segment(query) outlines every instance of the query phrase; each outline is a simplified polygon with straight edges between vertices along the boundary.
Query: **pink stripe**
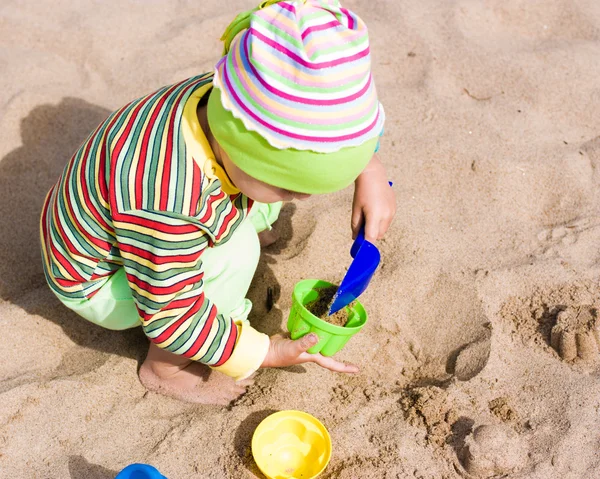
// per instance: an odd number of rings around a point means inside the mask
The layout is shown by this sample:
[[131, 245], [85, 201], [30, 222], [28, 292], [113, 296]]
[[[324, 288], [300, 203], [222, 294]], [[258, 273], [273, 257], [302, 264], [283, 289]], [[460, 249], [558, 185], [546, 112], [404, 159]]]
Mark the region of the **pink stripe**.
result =
[[[280, 68], [280, 66], [269, 60], [261, 56], [260, 58], [256, 57], [260, 64], [270, 69], [275, 73], [296, 83], [299, 84], [300, 80], [291, 73]], [[338, 85], [342, 90], [345, 83], [349, 83], [365, 76], [369, 68], [363, 68], [367, 71], [359, 71], [351, 75], [345, 76], [341, 79], [344, 83]], [[318, 87], [323, 85], [322, 81], [319, 81], [319, 77], [314, 76], [312, 81], [310, 80], [302, 80], [302, 85], [305, 86]]]
[[[309, 35], [313, 29], [319, 29], [319, 30], [328, 28], [330, 26], [336, 26], [340, 24], [334, 12], [328, 11], [336, 19], [329, 23], [328, 23], [326, 28], [321, 28], [325, 26], [310, 27], [302, 34], [302, 38], [304, 41], [305, 36]], [[348, 28], [353, 30], [355, 27], [355, 23], [354, 18], [352, 13], [345, 8], [341, 7], [339, 10], [348, 18]], [[283, 9], [287, 10], [297, 16], [296, 8], [291, 4], [283, 1], [275, 4]]]
[[348, 10], [344, 8], [340, 8], [340, 11], [344, 14], [345, 14], [348, 19], [348, 28], [352, 30], [354, 29], [354, 19], [352, 15]]
[[[335, 99], [323, 100], [316, 100], [288, 94], [273, 87], [265, 82], [252, 64], [252, 63], [247, 60], [249, 64], [253, 74], [259, 81], [263, 87], [276, 96], [279, 96], [290, 101], [298, 102], [303, 104], [320, 105], [336, 105], [346, 103], [355, 100], [364, 94], [372, 83], [372, 76], [369, 72], [369, 80], [361, 90], [349, 96]], [[249, 35], [247, 35], [240, 41], [243, 41], [244, 54], [247, 59], [249, 58], [248, 43]]]
[[330, 28], [335, 27], [339, 25], [339, 22], [336, 20], [334, 20], [330, 22], [325, 24], [320, 25], [312, 26], [303, 31], [301, 37], [304, 41], [306, 37], [312, 33], [315, 32], [329, 29]]
[[[295, 8], [294, 4], [290, 3], [286, 1], [281, 1], [276, 4], [274, 4], [281, 8], [290, 12], [291, 12], [295, 19], [288, 17], [286, 18], [290, 18], [293, 21], [298, 19], [298, 13]], [[323, 7], [311, 5], [313, 11], [316, 9], [321, 8]], [[336, 20], [333, 21], [336, 25], [340, 23]], [[335, 17], [335, 16], [332, 11], [327, 13], [333, 14], [331, 15]], [[302, 39], [304, 39], [304, 35], [303, 34]], [[270, 17], [273, 18], [275, 17]]]
[[[248, 115], [256, 121], [268, 129], [282, 136], [308, 142], [332, 143], [355, 139], [372, 130], [377, 123], [380, 115], [380, 111], [379, 108], [374, 121], [369, 125], [356, 133], [333, 137], [325, 138], [303, 135], [292, 133], [274, 126], [268, 123], [259, 117], [252, 111], [243, 104], [229, 81], [229, 75], [225, 71], [223, 77], [224, 78], [228, 89], [236, 102], [245, 112]], [[224, 65], [225, 69], [227, 68], [226, 62]]]
[[[241, 83], [243, 88], [254, 100], [257, 103], [266, 110], [282, 118], [303, 123], [307, 120], [306, 116], [303, 116], [285, 113], [281, 110], [273, 111], [273, 106], [265, 102], [257, 95], [252, 95], [252, 91], [257, 89], [248, 83], [244, 76], [238, 75], [238, 79]], [[345, 121], [352, 121], [361, 117], [372, 107], [373, 102], [361, 102], [362, 108], [357, 112], [353, 102], [346, 102], [351, 112], [339, 111], [339, 115], [344, 118]], [[310, 119], [311, 123], [327, 125], [331, 123], [331, 120], [326, 118], [322, 118], [317, 115]], [[238, 63], [236, 55], [232, 55], [232, 63], [235, 71], [244, 67]], [[367, 85], [368, 88], [370, 82]]]
[[[253, 99], [257, 103], [266, 110], [270, 111], [280, 117], [300, 122], [306, 122], [306, 116], [301, 116], [285, 113], [280, 109], [273, 111], [273, 105], [267, 103], [261, 99], [259, 95], [251, 93], [257, 89], [253, 84], [249, 83], [244, 76], [238, 74], [238, 79], [242, 85], [242, 87]], [[373, 102], [361, 102], [362, 107], [358, 112], [352, 101], [348, 101], [346, 104], [350, 113], [343, 110], [338, 112], [340, 116], [343, 116], [346, 121], [352, 121], [362, 116], [372, 108]], [[317, 124], [328, 124], [332, 121], [326, 118], [321, 118], [318, 116], [311, 118], [311, 122]], [[244, 67], [238, 63], [237, 55], [233, 55], [231, 59], [234, 71], [238, 71]], [[362, 74], [358, 74], [344, 79], [349, 81], [356, 77], [362, 77]], [[366, 86], [367, 93], [372, 82], [371, 77]], [[268, 66], [269, 62], [260, 59], [262, 65]], [[265, 94], [259, 89], [261, 93]]]
[[274, 49], [284, 54], [297, 63], [307, 68], [318, 70], [319, 69], [337, 66], [357, 60], [369, 55], [369, 47], [367, 46], [364, 50], [349, 57], [341, 58], [325, 62], [317, 63], [309, 63], [288, 49], [263, 35], [252, 27], [247, 32], [255, 35], [255, 36]]
[[277, 3], [276, 5], [291, 12], [295, 15], [296, 15], [296, 10], [294, 5], [284, 1]]

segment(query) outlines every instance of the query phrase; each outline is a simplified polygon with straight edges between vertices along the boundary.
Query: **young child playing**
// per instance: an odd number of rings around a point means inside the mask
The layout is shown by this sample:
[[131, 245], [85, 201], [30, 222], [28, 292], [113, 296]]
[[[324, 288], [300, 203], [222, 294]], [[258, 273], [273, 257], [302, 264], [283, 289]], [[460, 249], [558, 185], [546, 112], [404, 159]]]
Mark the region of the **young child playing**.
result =
[[110, 115], [79, 148], [46, 198], [41, 219], [41, 238], [46, 278], [53, 292], [66, 306], [93, 323], [116, 331], [141, 325], [151, 344], [138, 374], [145, 388], [190, 402], [227, 404], [245, 391], [256, 369], [314, 362], [335, 372], [356, 373], [358, 367], [306, 352], [318, 339], [311, 334], [295, 341], [277, 335], [270, 338], [251, 327], [247, 319], [252, 304], [245, 297], [259, 260], [260, 246], [274, 241], [271, 225], [276, 219], [282, 202], [336, 191], [356, 183], [351, 224], [355, 235], [364, 221], [367, 240], [375, 241], [385, 233], [395, 212], [395, 200], [383, 167], [375, 152], [385, 119], [371, 75], [368, 33], [363, 21], [334, 0], [270, 0], [237, 17], [224, 34], [225, 52], [212, 73], [197, 76], [164, 88], [132, 102]]

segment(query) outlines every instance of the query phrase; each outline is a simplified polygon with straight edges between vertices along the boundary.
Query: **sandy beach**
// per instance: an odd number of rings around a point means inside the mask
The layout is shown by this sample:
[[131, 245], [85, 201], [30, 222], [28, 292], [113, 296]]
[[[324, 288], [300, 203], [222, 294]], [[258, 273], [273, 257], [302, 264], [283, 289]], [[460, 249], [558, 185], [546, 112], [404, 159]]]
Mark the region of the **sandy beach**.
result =
[[[358, 376], [336, 375], [311, 364], [261, 372], [247, 394], [228, 408], [185, 404], [144, 390], [135, 373], [148, 350], [142, 329], [114, 332], [91, 325], [62, 306], [45, 284], [39, 251], [38, 222], [43, 198], [81, 142], [113, 109], [163, 86], [212, 69], [221, 51], [220, 34], [237, 13], [255, 6], [256, 1], [64, 1], [3, 0], [0, 6], [0, 326], [0, 478], [112, 479], [126, 465], [136, 462], [153, 464], [168, 478], [262, 478], [249, 451], [253, 431], [262, 419], [276, 410], [297, 409], [316, 415], [330, 431], [334, 451], [324, 479], [438, 479], [472, 478], [600, 479], [600, 83], [600, 3], [596, 0], [346, 0], [343, 5], [359, 14], [369, 26], [374, 76], [387, 119], [380, 154], [396, 190], [398, 213], [385, 238], [378, 243], [383, 263], [361, 300], [370, 314], [365, 328], [336, 356], [362, 367]], [[275, 227], [281, 239], [264, 251], [249, 297], [255, 306], [249, 319], [258, 330], [270, 334], [284, 331], [294, 283], [309, 277], [339, 282], [349, 261], [352, 189], [286, 205]], [[267, 288], [274, 288], [276, 305], [268, 312]]]

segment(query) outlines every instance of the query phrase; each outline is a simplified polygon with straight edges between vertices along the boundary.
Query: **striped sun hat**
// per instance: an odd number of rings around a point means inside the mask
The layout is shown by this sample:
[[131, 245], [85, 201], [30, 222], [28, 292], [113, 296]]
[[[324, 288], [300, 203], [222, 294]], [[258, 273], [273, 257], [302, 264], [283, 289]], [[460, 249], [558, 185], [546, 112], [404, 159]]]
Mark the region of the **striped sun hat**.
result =
[[[342, 7], [337, 0], [269, 0], [250, 12], [239, 15], [224, 34], [225, 54], [217, 64], [213, 83], [220, 96], [221, 107], [243, 124], [246, 130], [257, 133], [273, 148], [330, 154], [348, 148], [374, 143], [383, 130], [384, 111], [378, 100], [372, 75], [368, 33], [365, 24], [357, 15]], [[366, 165], [363, 157], [353, 162], [362, 162], [361, 169]], [[367, 160], [371, 158], [374, 148], [370, 146]], [[338, 184], [333, 188], [316, 188], [320, 190], [340, 189]]]

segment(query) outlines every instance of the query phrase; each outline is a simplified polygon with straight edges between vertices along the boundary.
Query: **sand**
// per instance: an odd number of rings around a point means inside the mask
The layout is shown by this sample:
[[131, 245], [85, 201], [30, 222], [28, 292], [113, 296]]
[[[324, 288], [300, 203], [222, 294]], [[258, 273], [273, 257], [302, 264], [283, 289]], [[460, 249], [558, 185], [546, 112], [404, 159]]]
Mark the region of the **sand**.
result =
[[[576, 479], [600, 477], [600, 362], [594, 350], [594, 315], [600, 301], [600, 3], [595, 0], [400, 0], [346, 1], [344, 5], [359, 12], [370, 27], [375, 80], [388, 117], [381, 152], [397, 195], [398, 213], [385, 239], [379, 242], [383, 263], [362, 299], [370, 319], [338, 356], [363, 368], [358, 376], [340, 376], [309, 365], [261, 372], [247, 395], [228, 408], [192, 406], [146, 392], [135, 375], [148, 347], [141, 331], [111, 332], [89, 325], [61, 306], [43, 283], [37, 235], [38, 214], [45, 194], [79, 143], [110, 111], [161, 86], [210, 69], [220, 53], [218, 37], [234, 14], [256, 3], [248, 0], [218, 1], [45, 2], [4, 0], [0, 6], [0, 334], [0, 477], [109, 479], [130, 462], [154, 463], [167, 478], [261, 478], [248, 450], [254, 427], [271, 412], [296, 408], [316, 415], [332, 433], [333, 456], [323, 478], [391, 478], [454, 479], [506, 474], [511, 478]], [[259, 330], [271, 334], [284, 330], [294, 283], [308, 277], [340, 282], [349, 261], [351, 188], [339, 193], [286, 206], [277, 225], [281, 240], [265, 251], [249, 297], [256, 304], [250, 319]], [[267, 288], [274, 288], [273, 309], [266, 308]], [[507, 457], [496, 454], [506, 446]]]
[[[317, 300], [311, 302], [306, 304], [304, 307], [314, 315], [333, 325], [344, 327], [348, 321], [348, 312], [345, 307], [330, 315], [329, 312], [335, 300], [335, 296], [340, 286], [334, 285], [320, 290]], [[348, 306], [352, 308], [353, 303]]]

